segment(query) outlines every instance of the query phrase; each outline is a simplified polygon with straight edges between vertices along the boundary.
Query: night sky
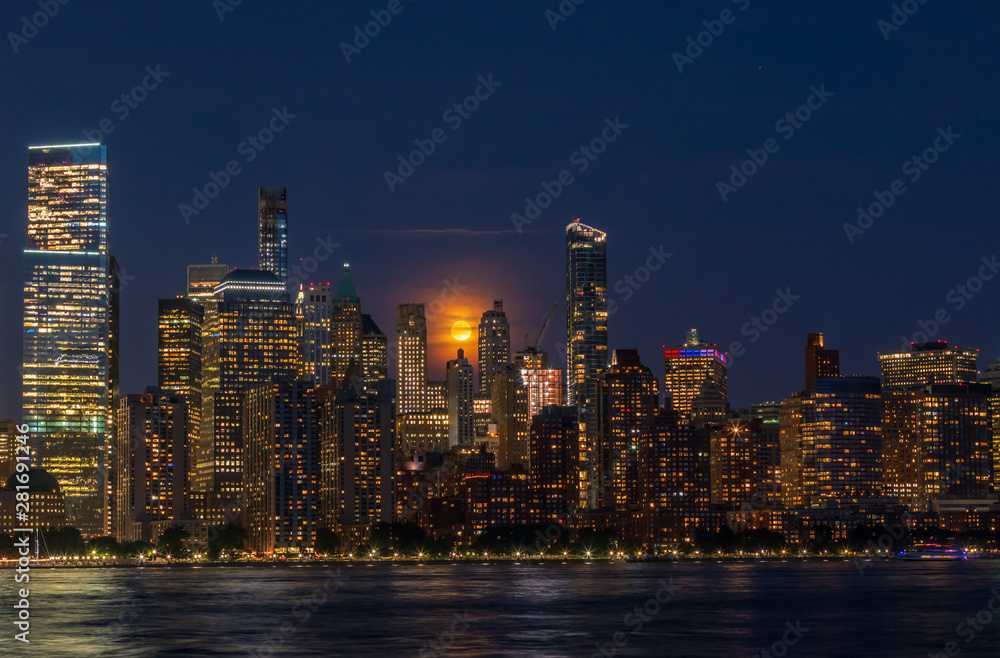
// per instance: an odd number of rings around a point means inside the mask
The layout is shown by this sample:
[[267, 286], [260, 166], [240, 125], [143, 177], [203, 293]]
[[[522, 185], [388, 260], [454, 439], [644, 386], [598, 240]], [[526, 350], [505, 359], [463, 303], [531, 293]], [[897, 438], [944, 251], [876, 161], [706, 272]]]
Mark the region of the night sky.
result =
[[[439, 378], [457, 346], [447, 330], [457, 318], [472, 322], [502, 297], [517, 349], [555, 300], [560, 305], [541, 345], [556, 354], [565, 337], [565, 225], [575, 217], [608, 232], [609, 288], [618, 309], [610, 321], [610, 348], [638, 348], [642, 359], [662, 379], [662, 345], [679, 343], [689, 327], [726, 349], [739, 339], [745, 353], [731, 360], [728, 389], [734, 407], [787, 396], [802, 387], [805, 333], [824, 331], [828, 347], [840, 348], [843, 374], [878, 374], [876, 353], [897, 349], [942, 308], [948, 321], [930, 337], [981, 349], [980, 370], [1000, 355], [997, 306], [1000, 279], [972, 283], [975, 294], [957, 291], [999, 251], [996, 241], [998, 110], [1000, 4], [909, 0], [913, 15], [891, 32], [892, 2], [583, 2], [564, 18], [557, 2], [273, 2], [246, 0], [219, 16], [227, 0], [149, 3], [76, 1], [67, 4], [29, 39], [0, 44], [3, 90], [0, 159], [2, 318], [0, 325], [0, 416], [20, 417], [22, 254], [26, 230], [26, 146], [79, 142], [108, 118], [111, 249], [122, 264], [122, 394], [156, 383], [156, 300], [184, 293], [186, 264], [208, 262], [214, 253], [228, 266], [256, 267], [256, 191], [259, 186], [288, 187], [291, 262], [309, 256], [327, 240], [339, 245], [307, 280], [338, 282], [342, 260], [350, 260], [362, 306], [392, 336], [397, 302], [433, 302], [450, 281], [462, 293], [431, 321], [431, 378]], [[574, 181], [520, 234], [510, 219], [566, 169]], [[178, 209], [232, 160], [240, 171], [188, 225]], [[851, 243], [844, 226], [898, 181], [903, 193]], [[412, 175], [390, 188], [384, 173], [435, 133], [441, 142]], [[401, 11], [347, 62], [341, 47], [388, 5]], [[0, 33], [22, 32], [22, 17], [39, 11], [37, 0], [7, 0], [0, 8]], [[752, 322], [777, 299], [779, 290], [797, 297], [755, 341]], [[769, 159], [724, 199], [719, 187], [750, 155]], [[576, 151], [609, 131], [606, 121], [619, 122], [619, 134], [593, 162]], [[623, 279], [645, 265], [653, 250], [672, 255], [636, 289]], [[277, 109], [287, 123], [261, 151], [243, 142], [268, 126]], [[480, 76], [491, 83], [464, 119], [451, 108], [476, 93]], [[132, 109], [118, 99], [145, 80], [152, 88]], [[903, 164], [936, 144], [934, 165]], [[474, 339], [463, 344], [474, 359]]]

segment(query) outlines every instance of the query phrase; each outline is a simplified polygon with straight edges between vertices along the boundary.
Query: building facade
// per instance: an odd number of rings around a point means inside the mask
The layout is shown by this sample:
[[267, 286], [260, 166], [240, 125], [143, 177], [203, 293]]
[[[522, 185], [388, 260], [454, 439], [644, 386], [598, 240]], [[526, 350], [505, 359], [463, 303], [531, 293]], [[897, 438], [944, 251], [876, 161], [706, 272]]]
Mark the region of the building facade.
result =
[[495, 300], [493, 309], [484, 312], [479, 325], [478, 336], [478, 390], [480, 395], [491, 396], [493, 383], [501, 368], [510, 361], [510, 329], [507, 317], [503, 309], [502, 300]]
[[287, 194], [286, 188], [274, 187], [261, 187], [258, 194], [258, 266], [260, 270], [274, 273], [283, 286], [287, 285], [289, 272], [288, 265], [288, 235]]

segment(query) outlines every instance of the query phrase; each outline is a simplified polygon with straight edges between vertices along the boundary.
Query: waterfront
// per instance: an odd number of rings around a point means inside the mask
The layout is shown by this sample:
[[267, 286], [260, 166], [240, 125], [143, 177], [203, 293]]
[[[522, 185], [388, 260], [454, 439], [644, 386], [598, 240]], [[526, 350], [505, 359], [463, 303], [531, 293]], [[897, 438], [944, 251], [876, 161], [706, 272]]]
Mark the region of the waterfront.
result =
[[[954, 641], [964, 657], [1000, 655], [1000, 618], [958, 630], [963, 620], [986, 609], [1000, 580], [1000, 561], [985, 560], [938, 563], [748, 560], [663, 563], [349, 563], [257, 566], [253, 568], [209, 566], [32, 570], [31, 575], [31, 644], [27, 652], [4, 637], [4, 655], [65, 656], [272, 656], [506, 656], [587, 657], [614, 650], [618, 656], [753, 656], [784, 638], [795, 641], [787, 649], [787, 656], [927, 656]], [[3, 587], [1, 597], [5, 620], [11, 616], [13, 587]], [[674, 595], [664, 593], [664, 586], [674, 586]]]

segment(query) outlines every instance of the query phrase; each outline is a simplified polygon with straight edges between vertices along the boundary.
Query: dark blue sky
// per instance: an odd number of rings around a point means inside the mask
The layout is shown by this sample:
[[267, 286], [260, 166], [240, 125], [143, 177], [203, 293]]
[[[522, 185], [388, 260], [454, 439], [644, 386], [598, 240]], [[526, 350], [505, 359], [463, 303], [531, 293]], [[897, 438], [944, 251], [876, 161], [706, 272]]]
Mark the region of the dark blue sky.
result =
[[[15, 52], [8, 35], [0, 46], [3, 90], [0, 154], [2, 321], [0, 325], [0, 415], [18, 417], [22, 257], [26, 220], [26, 146], [74, 142], [109, 118], [111, 246], [129, 280], [122, 294], [122, 392], [135, 392], [156, 379], [156, 300], [183, 292], [186, 264], [208, 262], [213, 253], [230, 266], [256, 265], [256, 187], [287, 186], [292, 260], [307, 256], [327, 237], [340, 245], [310, 279], [337, 281], [342, 257], [349, 256], [364, 309], [391, 335], [396, 303], [435, 300], [448, 280], [466, 287], [432, 324], [432, 376], [440, 376], [447, 351], [458, 345], [444, 337], [453, 319], [477, 320], [494, 298], [504, 298], [518, 348], [554, 300], [561, 302], [543, 347], [564, 340], [564, 227], [573, 216], [609, 232], [609, 284], [619, 309], [610, 322], [610, 347], [638, 347], [643, 360], [662, 379], [661, 345], [677, 343], [690, 326], [725, 348], [740, 339], [746, 352], [730, 366], [730, 400], [736, 405], [783, 397], [802, 387], [805, 333], [823, 330], [847, 374], [877, 374], [876, 351], [894, 350], [942, 307], [949, 321], [934, 337], [981, 349], [980, 369], [1000, 354], [997, 326], [1000, 279], [987, 282], [959, 308], [952, 288], [967, 281], [997, 251], [997, 105], [999, 4], [929, 0], [885, 40], [877, 22], [893, 15], [892, 2], [584, 2], [553, 30], [545, 13], [559, 2], [400, 2], [402, 9], [348, 64], [339, 45], [390, 3], [242, 2], [221, 21], [211, 0], [178, 3], [78, 2], [67, 4]], [[511, 217], [566, 168], [575, 179], [523, 234], [514, 233]], [[852, 245], [842, 227], [898, 178], [907, 189]], [[188, 226], [177, 209], [233, 159], [241, 171]], [[414, 173], [391, 192], [383, 174], [439, 127], [446, 138]], [[724, 202], [716, 183], [773, 137], [768, 161]], [[628, 128], [582, 173], [569, 159], [617, 116]], [[933, 146], [939, 127], [962, 135], [913, 183], [903, 162]], [[721, 34], [680, 72], [672, 56], [728, 9]], [[250, 163], [241, 142], [267, 126], [275, 108], [296, 115]], [[500, 85], [459, 125], [444, 114], [490, 76]], [[773, 304], [778, 288], [800, 297], [753, 343], [751, 321]], [[7, 0], [0, 9], [0, 33], [21, 32], [22, 17], [39, 11], [36, 0]], [[626, 301], [624, 282], [660, 245], [671, 257]], [[115, 100], [142, 83], [148, 66], [168, 74], [126, 116]], [[822, 85], [833, 94], [792, 134], [783, 119]]]

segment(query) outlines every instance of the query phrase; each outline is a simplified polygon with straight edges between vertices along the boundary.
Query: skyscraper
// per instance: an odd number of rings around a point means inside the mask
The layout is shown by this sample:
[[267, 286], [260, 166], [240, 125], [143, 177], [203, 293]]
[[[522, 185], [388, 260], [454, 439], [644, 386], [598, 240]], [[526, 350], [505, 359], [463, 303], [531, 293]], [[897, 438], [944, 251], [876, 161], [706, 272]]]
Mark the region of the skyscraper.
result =
[[199, 445], [200, 424], [202, 411], [202, 338], [204, 311], [202, 304], [189, 299], [159, 299], [158, 306], [158, 386], [162, 391], [176, 395], [186, 405], [187, 435], [190, 457], [189, 463], [191, 470], [188, 476], [193, 483], [197, 468], [196, 450]]
[[506, 364], [498, 373], [492, 389], [492, 409], [493, 419], [497, 426], [499, 449], [496, 459], [497, 470], [509, 470], [514, 464], [519, 464], [528, 469], [530, 456], [529, 441], [528, 393], [521, 376], [521, 371], [514, 364]]
[[595, 508], [597, 503], [597, 387], [598, 375], [608, 364], [607, 262], [606, 233], [576, 221], [566, 227], [567, 273], [567, 404], [577, 407], [581, 430], [581, 454], [585, 455], [584, 473], [580, 481], [580, 507]]
[[272, 187], [263, 187], [259, 189], [258, 206], [259, 238], [259, 253], [258, 266], [260, 270], [272, 272], [277, 276], [282, 285], [287, 285], [288, 271], [287, 199], [286, 188]]
[[340, 382], [344, 377], [351, 362], [360, 363], [362, 358], [362, 344], [363, 322], [359, 300], [351, 279], [349, 265], [345, 261], [342, 277], [336, 292], [332, 296], [332, 313], [330, 325], [331, 354], [332, 362], [330, 380], [332, 385], [339, 388]]
[[493, 309], [484, 312], [479, 325], [478, 342], [479, 394], [485, 396], [491, 396], [493, 383], [501, 368], [510, 361], [510, 332], [508, 320], [503, 310], [502, 300], [495, 300]]
[[532, 418], [530, 429], [530, 487], [535, 499], [536, 509], [534, 522], [548, 524], [554, 523], [568, 527], [578, 505], [579, 475], [579, 429], [575, 408], [552, 405], [544, 408]]
[[810, 389], [817, 377], [840, 377], [839, 360], [839, 350], [824, 349], [823, 333], [812, 333], [807, 335], [807, 344], [805, 348], [805, 363], [806, 391]]
[[990, 404], [990, 417], [992, 429], [992, 448], [994, 475], [994, 489], [1000, 492], [1000, 361], [989, 365], [980, 378], [980, 381], [991, 385]]
[[727, 356], [714, 344], [700, 340], [696, 329], [690, 329], [683, 344], [664, 348], [664, 391], [669, 395], [673, 408], [684, 421], [691, 422], [691, 405], [706, 383], [713, 385], [723, 397], [727, 399]]
[[361, 348], [362, 353], [361, 362], [361, 376], [367, 386], [373, 391], [377, 382], [387, 379], [388, 374], [388, 338], [377, 325], [371, 315], [362, 314], [362, 323]]
[[40, 464], [57, 480], [66, 499], [68, 520], [86, 534], [101, 532], [104, 526], [103, 515], [107, 488], [102, 472], [113, 426], [111, 396], [115, 385], [111, 364], [113, 345], [112, 269], [108, 247], [108, 172], [105, 145], [82, 144], [28, 148], [28, 237], [24, 255], [25, 268], [23, 334], [23, 419], [29, 426], [32, 445]]
[[427, 357], [427, 329], [424, 304], [400, 304], [397, 309], [396, 330], [396, 409], [397, 415], [428, 410]]
[[473, 368], [464, 354], [464, 350], [460, 348], [457, 353], [457, 358], [447, 362], [446, 375], [448, 399], [447, 407], [449, 418], [449, 437], [451, 446], [462, 445], [471, 446], [475, 437], [473, 400], [474, 396]]
[[187, 297], [191, 299], [202, 300], [214, 297], [216, 287], [225, 277], [229, 270], [225, 264], [219, 264], [214, 256], [211, 264], [203, 264], [187, 265]]
[[558, 369], [550, 369], [547, 352], [534, 347], [527, 347], [522, 351], [517, 352], [514, 357], [514, 364], [521, 370], [522, 378], [528, 390], [529, 410], [529, 418], [540, 413], [545, 407], [555, 405], [559, 407], [562, 403], [562, 371]]
[[598, 461], [600, 468], [599, 502], [601, 506], [624, 511], [637, 511], [641, 501], [639, 486], [638, 461], [640, 436], [643, 430], [654, 418], [658, 410], [659, 395], [657, 382], [650, 369], [641, 363], [637, 350], [614, 350], [611, 366], [600, 375], [598, 386]]
[[300, 348], [302, 355], [302, 377], [317, 386], [330, 384], [332, 359], [331, 348], [331, 320], [333, 306], [330, 285], [300, 284], [296, 299], [296, 312], [300, 328]]
[[882, 386], [887, 389], [903, 390], [924, 387], [933, 383], [977, 383], [977, 361], [978, 351], [954, 346], [949, 348], [946, 341], [940, 340], [935, 342], [921, 343], [913, 343], [909, 352], [879, 354], [882, 379]]

